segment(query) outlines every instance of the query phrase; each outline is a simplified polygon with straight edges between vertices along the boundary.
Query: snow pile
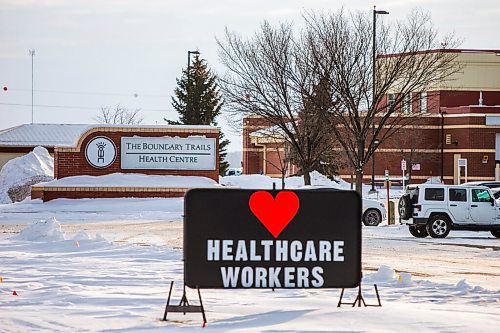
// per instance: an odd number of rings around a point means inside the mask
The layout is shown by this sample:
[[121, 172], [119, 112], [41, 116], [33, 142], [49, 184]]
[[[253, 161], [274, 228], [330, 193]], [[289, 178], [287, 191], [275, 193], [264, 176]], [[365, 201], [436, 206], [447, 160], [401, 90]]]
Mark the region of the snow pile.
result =
[[[68, 238], [62, 230], [60, 222], [54, 217], [51, 218], [46, 220], [40, 220], [28, 225], [27, 227], [20, 231], [19, 235], [12, 237], [12, 240], [50, 243], [63, 242], [68, 242], [78, 247], [84, 243], [89, 244], [92, 242], [104, 242], [108, 243], [106, 239], [100, 234], [97, 233], [94, 240], [89, 234], [82, 230], [76, 233], [72, 238]], [[66, 247], [62, 247], [61, 249], [66, 249]]]
[[461, 279], [455, 286], [457, 290], [464, 292], [466, 292], [472, 289], [473, 289], [472, 286], [467, 283], [465, 279]]
[[81, 230], [75, 234], [72, 238], [72, 244], [78, 247], [83, 246], [88, 249], [98, 247], [100, 246], [95, 243], [104, 243], [108, 244], [109, 243], [101, 234], [97, 233], [96, 234], [94, 239], [86, 232], [82, 230]]
[[441, 184], [442, 182], [441, 183], [441, 178], [438, 176], [434, 176], [429, 178], [428, 178], [425, 183], [428, 184]]
[[54, 218], [50, 218], [52, 219], [38, 221], [31, 224], [21, 231], [19, 235], [12, 238], [16, 240], [33, 241], [44, 241], [48, 242], [63, 241], [65, 240], [65, 236], [61, 229], [61, 224]]
[[31, 185], [51, 180], [53, 179], [54, 169], [54, 163], [53, 159], [45, 148], [39, 146], [34, 148], [34, 150], [26, 155], [15, 158], [7, 162], [0, 171], [0, 203], [8, 203], [21, 201], [30, 195]]
[[197, 176], [185, 176], [163, 175], [152, 175], [129, 173], [115, 173], [99, 176], [79, 176], [67, 177], [50, 181], [42, 184], [46, 186], [69, 187], [73, 186], [92, 187], [159, 187], [182, 188], [203, 188], [218, 187], [217, 182], [209, 178]]
[[86, 232], [82, 230], [83, 231], [79, 231], [73, 238], [74, 241], [86, 241], [91, 240], [91, 237]]
[[376, 283], [398, 287], [408, 287], [412, 285], [412, 276], [410, 273], [402, 272], [397, 273], [394, 269], [390, 267], [385, 265], [381, 265], [376, 273], [366, 274], [363, 280], [369, 283]]
[[338, 176], [335, 180], [336, 183], [338, 183], [338, 185], [342, 188], [346, 189], [350, 189], [351, 187], [351, 183], [348, 182], [339, 177]]
[[410, 273], [400, 272], [398, 275], [398, 284], [405, 287], [407, 286], [411, 286], [412, 284], [412, 276]]
[[276, 183], [276, 188], [281, 188], [280, 182], [281, 180], [276, 178], [272, 178], [267, 176], [254, 174], [254, 175], [229, 176], [221, 177], [219, 182], [223, 185], [231, 187], [236, 187], [250, 189], [272, 189], [274, 183]]
[[379, 267], [378, 271], [371, 276], [371, 280], [378, 282], [389, 282], [395, 280], [397, 276], [395, 270], [387, 266], [383, 265]]
[[[273, 189], [273, 183], [275, 183], [277, 189], [281, 189], [281, 178], [273, 178], [263, 175], [257, 175], [252, 175], [230, 176], [221, 177], [220, 182], [222, 185], [247, 189]], [[333, 181], [316, 171], [310, 173], [312, 187], [313, 186], [318, 186], [332, 188], [338, 188], [349, 189], [350, 185], [346, 182], [342, 181]], [[304, 187], [304, 180], [303, 176], [285, 177], [285, 188], [290, 189], [298, 189]]]

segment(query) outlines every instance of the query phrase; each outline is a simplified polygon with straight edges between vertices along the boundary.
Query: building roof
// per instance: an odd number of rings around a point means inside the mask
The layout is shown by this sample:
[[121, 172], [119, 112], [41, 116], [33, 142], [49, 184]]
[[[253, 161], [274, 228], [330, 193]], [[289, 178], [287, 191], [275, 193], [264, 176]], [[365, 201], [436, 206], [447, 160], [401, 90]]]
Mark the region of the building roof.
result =
[[83, 124], [24, 124], [18, 126], [2, 130], [0, 130], [0, 146], [23, 147], [44, 146], [44, 147], [67, 146], [73, 146], [84, 132], [95, 125]]
[[428, 53], [458, 53], [481, 54], [491, 54], [498, 55], [500, 54], [500, 50], [490, 49], [428, 49], [430, 50], [425, 50], [409, 52], [398, 53], [386, 54], [378, 55], [379, 58], [392, 57], [397, 57], [405, 55], [430, 54]]
[[204, 125], [164, 125], [160, 126], [154, 125], [132, 125], [110, 124], [38, 124], [25, 124], [2, 130], [0, 130], [0, 147], [32, 147], [36, 146], [53, 147], [73, 147], [77, 145], [80, 137], [88, 131], [97, 127], [101, 128], [105, 127], [130, 128], [148, 129], [152, 128], [157, 129], [185, 129], [185, 128], [201, 130], [217, 130], [217, 127]]

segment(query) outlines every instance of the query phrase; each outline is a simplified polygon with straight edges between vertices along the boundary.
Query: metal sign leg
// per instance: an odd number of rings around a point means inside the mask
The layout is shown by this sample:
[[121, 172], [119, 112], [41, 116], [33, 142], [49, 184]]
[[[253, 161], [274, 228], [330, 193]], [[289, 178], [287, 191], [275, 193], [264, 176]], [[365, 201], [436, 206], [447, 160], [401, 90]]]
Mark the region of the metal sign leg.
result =
[[187, 297], [186, 290], [186, 286], [184, 283], [183, 290], [183, 294], [180, 301], [179, 305], [171, 305], [170, 303], [173, 286], [174, 282], [171, 281], [169, 292], [163, 318], [163, 321], [167, 321], [167, 316], [169, 312], [180, 313], [186, 314], [187, 313], [201, 313], [203, 320], [203, 328], [207, 322], [206, 316], [201, 296], [200, 290], [197, 286], [197, 291], [199, 299], [200, 305], [190, 305]]
[[377, 285], [375, 284], [374, 283], [374, 287], [378, 303], [379, 304], [368, 304], [366, 303], [362, 294], [361, 283], [358, 286], [358, 290], [357, 295], [353, 303], [347, 302], [342, 302], [344, 294], [345, 289], [343, 288], [342, 288], [337, 307], [341, 307], [341, 305], [350, 305], [353, 307], [357, 306], [360, 307], [363, 305], [365, 307], [373, 306], [380, 307], [382, 306], [379, 294]]

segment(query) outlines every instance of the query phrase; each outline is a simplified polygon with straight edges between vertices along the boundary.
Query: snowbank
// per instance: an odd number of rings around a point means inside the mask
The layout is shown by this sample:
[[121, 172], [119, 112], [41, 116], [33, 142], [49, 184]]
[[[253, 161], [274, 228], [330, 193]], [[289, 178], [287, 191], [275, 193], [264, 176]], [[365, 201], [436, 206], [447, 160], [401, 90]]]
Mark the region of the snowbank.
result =
[[218, 187], [217, 182], [209, 178], [196, 176], [184, 176], [162, 175], [150, 175], [130, 173], [114, 173], [112, 174], [97, 176], [79, 176], [67, 177], [50, 181], [40, 184], [46, 186], [69, 187], [73, 186], [96, 187], [161, 187], [184, 188], [203, 188]]
[[9, 203], [22, 200], [30, 195], [30, 189], [31, 185], [53, 179], [54, 169], [54, 162], [48, 151], [44, 148], [39, 146], [34, 148], [34, 150], [26, 155], [15, 158], [7, 162], [0, 171], [0, 203]]
[[363, 279], [365, 282], [385, 285], [389, 285], [397, 287], [408, 287], [412, 286], [412, 274], [404, 272], [397, 273], [394, 269], [390, 267], [385, 265], [381, 265], [375, 273], [366, 274], [366, 275]]
[[442, 184], [441, 178], [438, 176], [434, 176], [429, 178], [428, 178], [425, 183], [426, 184]]
[[[248, 189], [273, 189], [273, 183], [275, 183], [277, 189], [281, 189], [281, 178], [273, 178], [263, 175], [257, 175], [252, 175], [230, 176], [221, 177], [219, 182], [223, 185]], [[316, 171], [310, 173], [312, 186], [319, 186], [348, 189], [350, 185], [346, 182], [342, 181], [333, 181]], [[304, 180], [302, 176], [296, 176], [294, 177], [289, 177], [285, 178], [285, 188], [290, 189], [296, 189], [304, 187]]]
[[60, 241], [64, 241], [65, 239], [64, 233], [62, 232], [60, 223], [54, 218], [50, 218], [52, 219], [38, 221], [31, 224], [21, 231], [19, 235], [12, 237], [16, 240], [31, 241], [42, 241], [49, 242]]
[[[78, 231], [73, 237], [68, 237], [62, 230], [60, 222], [54, 217], [48, 219], [36, 221], [28, 225], [17, 235], [12, 237], [11, 239], [17, 241], [22, 241], [57, 244], [60, 242], [70, 243], [79, 247], [81, 242], [88, 243], [108, 242], [101, 234], [97, 233], [94, 239], [86, 232], [82, 230]], [[62, 249], [67, 249], [66, 245], [63, 246], [55, 245]]]

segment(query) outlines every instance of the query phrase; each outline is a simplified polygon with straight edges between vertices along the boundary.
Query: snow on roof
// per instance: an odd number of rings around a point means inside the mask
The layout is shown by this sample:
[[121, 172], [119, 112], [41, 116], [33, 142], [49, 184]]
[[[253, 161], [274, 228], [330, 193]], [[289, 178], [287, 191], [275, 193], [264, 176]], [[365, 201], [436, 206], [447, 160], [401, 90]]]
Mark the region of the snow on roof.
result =
[[[152, 125], [129, 125], [107, 124], [25, 124], [2, 130], [0, 130], [0, 147], [10, 146], [19, 147], [31, 147], [35, 146], [54, 147], [71, 147], [75, 146], [81, 136], [87, 131], [95, 127], [113, 127], [148, 128], [161, 128], [168, 129], [183, 128], [186, 126], [180, 125], [166, 125], [162, 126]], [[213, 126], [199, 125], [189, 125], [189, 128], [203, 130], [214, 130], [219, 128]]]
[[[259, 137], [263, 138], [267, 137], [271, 137], [283, 139], [285, 135], [284, 132], [280, 126], [276, 125], [275, 126], [271, 126], [266, 128], [261, 129], [251, 133], [250, 134], [251, 137]], [[288, 123], [287, 124], [287, 128], [292, 132], [295, 130], [290, 122]]]
[[84, 132], [97, 125], [81, 124], [24, 124], [22, 125], [6, 129], [0, 131], [0, 146], [14, 146], [21, 147], [42, 146], [46, 147], [65, 146], [72, 146]]

